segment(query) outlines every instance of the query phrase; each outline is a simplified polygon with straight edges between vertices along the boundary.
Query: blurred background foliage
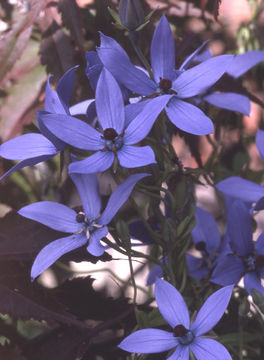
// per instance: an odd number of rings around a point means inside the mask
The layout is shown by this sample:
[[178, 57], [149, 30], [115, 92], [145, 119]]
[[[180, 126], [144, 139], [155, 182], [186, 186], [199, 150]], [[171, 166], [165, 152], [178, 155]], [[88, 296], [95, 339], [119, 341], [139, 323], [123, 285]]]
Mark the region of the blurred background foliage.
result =
[[[116, 347], [123, 337], [122, 327], [129, 332], [139, 323], [143, 327], [163, 325], [159, 314], [149, 306], [148, 302], [141, 304], [135, 319], [133, 306], [125, 296], [120, 284], [120, 297], [112, 299], [104, 288], [94, 291], [92, 277], [71, 278], [72, 273], [67, 261], [110, 262], [111, 255], [104, 254], [100, 259], [88, 256], [86, 251], [81, 249], [63, 257], [62, 262], [52, 267], [59, 284], [56, 288], [48, 289], [37, 282], [31, 283], [29, 274], [33, 259], [44, 245], [62, 235], [41, 225], [20, 217], [13, 211], [30, 202], [42, 200], [53, 200], [68, 204], [75, 204], [72, 196], [73, 184], [65, 178], [61, 184], [60, 161], [58, 157], [50, 161], [14, 173], [0, 184], [0, 314], [0, 341], [0, 360], [22, 360], [125, 359], [127, 355]], [[52, 83], [56, 84], [61, 75], [72, 66], [77, 65], [75, 87], [71, 100], [72, 104], [86, 99], [93, 98], [94, 94], [85, 75], [85, 53], [99, 45], [99, 31], [114, 38], [125, 48], [133, 63], [140, 64], [127, 37], [127, 33], [116, 28], [107, 7], [118, 11], [118, 0], [35, 0], [27, 1], [1, 0], [0, 8], [0, 141], [4, 142], [22, 133], [37, 132], [36, 110], [44, 109], [45, 87], [48, 76], [53, 75]], [[226, 77], [219, 85], [219, 89], [235, 90], [249, 96], [252, 101], [252, 109], [250, 117], [204, 105], [204, 109], [215, 124], [215, 135], [198, 137], [174, 129], [174, 145], [181, 163], [194, 183], [204, 182], [211, 183], [233, 175], [238, 175], [259, 183], [263, 183], [264, 165], [256, 149], [255, 136], [258, 127], [263, 128], [263, 93], [264, 67], [262, 63], [235, 83]], [[177, 65], [204, 41], [210, 39], [210, 48], [214, 55], [264, 49], [264, 3], [257, 0], [173, 0], [146, 0], [142, 2], [146, 15], [156, 8], [149, 24], [140, 33], [140, 46], [145, 55], [149, 56], [151, 40], [155, 25], [164, 12], [171, 25], [175, 39]], [[242, 288], [232, 300], [229, 311], [219, 323], [216, 329], [221, 341], [228, 347], [234, 359], [261, 360], [264, 354], [263, 339], [263, 299], [258, 293], [254, 294], [254, 302], [249, 302], [247, 294]], [[223, 223], [224, 212], [220, 202], [204, 193], [197, 199]], [[203, 298], [209, 295], [212, 290], [207, 284], [199, 284], [192, 280], [191, 287], [195, 296], [188, 301], [199, 307]], [[13, 162], [0, 158], [0, 175], [12, 166]], [[101, 193], [108, 196], [109, 181], [106, 176], [101, 182]], [[164, 359], [164, 353], [154, 355], [137, 357], [133, 359]], [[182, 180], [179, 175], [176, 192], [181, 193]]]

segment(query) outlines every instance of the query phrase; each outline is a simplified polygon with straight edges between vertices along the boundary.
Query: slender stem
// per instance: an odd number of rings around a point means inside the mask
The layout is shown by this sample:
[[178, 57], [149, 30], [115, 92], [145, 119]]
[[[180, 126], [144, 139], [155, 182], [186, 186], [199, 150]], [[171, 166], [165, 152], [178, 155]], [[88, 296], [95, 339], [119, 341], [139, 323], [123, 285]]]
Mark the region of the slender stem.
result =
[[[171, 207], [172, 213], [176, 206], [174, 198], [171, 192], [167, 189], [163, 187], [151, 186], [145, 186], [144, 184], [140, 184], [138, 187], [138, 190], [141, 191], [141, 187], [145, 188], [150, 191], [152, 190], [155, 191], [160, 191], [165, 193], [170, 199], [171, 203]], [[161, 198], [162, 200], [165, 204], [166, 206], [170, 205], [162, 198]]]
[[154, 81], [154, 77], [150, 66], [147, 60], [141, 50], [137, 44], [136, 39], [135, 41], [135, 36], [134, 32], [129, 32], [129, 39], [138, 57], [144, 66], [147, 70], [149, 74], [151, 79]]
[[136, 305], [137, 290], [137, 286], [135, 280], [132, 261], [131, 254], [131, 253], [129, 250], [128, 255], [129, 267], [130, 269], [131, 281], [134, 289], [133, 304]]
[[154, 231], [145, 219], [142, 213], [140, 208], [138, 206], [133, 198], [130, 198], [130, 202], [134, 208], [137, 212], [140, 218], [148, 232], [155, 242], [161, 246], [163, 246], [162, 238]]
[[[134, 250], [131, 250], [131, 256], [136, 257], [144, 258], [162, 267], [164, 272], [168, 272], [167, 268], [155, 258], [147, 254], [144, 254]], [[121, 253], [125, 255], [127, 255], [127, 252], [123, 251], [125, 250], [122, 250], [108, 239], [106, 238], [100, 239], [112, 248]]]
[[177, 287], [175, 273], [174, 275], [173, 260], [173, 252], [169, 252], [168, 255], [168, 264], [169, 274], [171, 281], [172, 285], [176, 287]]
[[[98, 269], [90, 270], [82, 270], [84, 271], [77, 270], [77, 271], [72, 269], [68, 266], [64, 264], [59, 261], [58, 260], [55, 264], [60, 268], [68, 272], [76, 274], [91, 274], [95, 273], [106, 272], [110, 274], [113, 278], [117, 280], [121, 283], [125, 285], [133, 286], [134, 285], [130, 282], [122, 279], [115, 274], [111, 269], [107, 268]], [[142, 287], [138, 285], [137, 284], [137, 289], [141, 290], [141, 291], [147, 295], [148, 295], [148, 291], [147, 291]]]

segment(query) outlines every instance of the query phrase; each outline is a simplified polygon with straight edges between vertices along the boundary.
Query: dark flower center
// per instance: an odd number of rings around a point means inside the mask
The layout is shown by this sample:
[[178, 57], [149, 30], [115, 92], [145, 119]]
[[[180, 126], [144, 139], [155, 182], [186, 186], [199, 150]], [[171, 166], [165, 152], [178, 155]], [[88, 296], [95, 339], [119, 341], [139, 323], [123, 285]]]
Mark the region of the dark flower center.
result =
[[188, 330], [181, 324], [176, 326], [175, 326], [173, 330], [173, 335], [176, 337], [181, 337], [185, 336], [188, 332]]
[[95, 230], [103, 227], [103, 225], [97, 224], [96, 219], [89, 219], [86, 217], [84, 212], [80, 211], [76, 216], [76, 221], [83, 224], [82, 229], [76, 233], [85, 232], [87, 239], [88, 241], [90, 237], [90, 234], [94, 232]]
[[170, 90], [172, 85], [172, 81], [170, 79], [164, 78], [160, 78], [160, 81], [158, 85], [160, 89], [166, 91]]
[[115, 129], [111, 128], [104, 129], [103, 136], [100, 137], [105, 141], [104, 148], [102, 151], [107, 151], [105, 150], [111, 151], [116, 155], [117, 150], [118, 150], [122, 147], [123, 143], [123, 137], [124, 133], [118, 135]]
[[196, 251], [197, 250], [202, 251], [206, 250], [206, 243], [203, 241], [201, 241], [195, 244]]
[[256, 269], [256, 257], [254, 255], [250, 255], [244, 259], [245, 265], [247, 269], [247, 271], [257, 270]]
[[173, 332], [174, 337], [180, 338], [178, 340], [181, 345], [188, 345], [193, 341], [194, 337], [193, 333], [189, 330], [185, 328], [182, 324], [181, 324], [174, 327]]
[[103, 135], [103, 139], [107, 140], [111, 140], [113, 141], [117, 136], [118, 138], [118, 135], [116, 131], [114, 131], [116, 130], [112, 128], [108, 128], [104, 130]]
[[83, 212], [79, 212], [76, 216], [76, 221], [79, 223], [85, 222], [85, 214]]

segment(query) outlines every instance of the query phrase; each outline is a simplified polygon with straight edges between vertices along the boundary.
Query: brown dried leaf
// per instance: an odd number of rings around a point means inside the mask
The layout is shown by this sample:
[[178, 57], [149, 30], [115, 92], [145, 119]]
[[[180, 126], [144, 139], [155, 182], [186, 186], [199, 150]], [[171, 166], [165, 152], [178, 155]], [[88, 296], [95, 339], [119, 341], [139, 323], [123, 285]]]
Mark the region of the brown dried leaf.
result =
[[30, 10], [25, 14], [23, 14], [22, 18], [16, 23], [10, 31], [5, 34], [1, 40], [0, 49], [0, 82], [8, 72], [19, 58], [23, 52], [30, 37], [32, 30], [32, 26], [39, 14], [44, 8], [46, 4], [46, 0], [30, 0]]
[[[43, 68], [40, 66], [36, 66], [33, 70], [21, 77], [19, 81], [12, 86], [9, 90], [9, 93], [2, 105], [0, 115], [0, 132], [2, 141], [6, 141], [18, 134], [21, 130], [25, 122], [24, 116], [28, 113], [31, 108], [38, 98], [43, 86], [46, 79], [46, 75]], [[31, 112], [31, 117], [27, 119], [27, 123], [30, 123], [32, 121], [35, 114]]]
[[56, 78], [60, 78], [63, 74], [65, 72], [74, 65], [73, 57], [74, 55], [74, 48], [72, 42], [70, 38], [58, 25], [54, 20], [52, 23], [43, 35], [40, 46], [40, 53], [41, 63], [47, 66], [47, 72], [53, 74]]
[[82, 30], [82, 26], [80, 14], [80, 10], [75, 0], [60, 0], [58, 8], [61, 13], [62, 17], [62, 21], [65, 27], [67, 27], [70, 31], [71, 35], [75, 41], [78, 45], [82, 53], [84, 52], [84, 48], [83, 47], [84, 40]]

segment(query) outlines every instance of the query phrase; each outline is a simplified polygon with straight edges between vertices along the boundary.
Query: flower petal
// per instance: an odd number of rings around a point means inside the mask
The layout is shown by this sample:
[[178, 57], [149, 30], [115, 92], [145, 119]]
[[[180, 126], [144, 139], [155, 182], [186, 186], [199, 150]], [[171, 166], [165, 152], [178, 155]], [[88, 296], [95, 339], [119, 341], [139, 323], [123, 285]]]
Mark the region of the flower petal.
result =
[[237, 78], [259, 63], [259, 62], [264, 61], [264, 51], [260, 51], [257, 50], [253, 51], [249, 51], [239, 55], [235, 56], [233, 60], [228, 67], [226, 73], [236, 78]]
[[69, 165], [69, 173], [76, 173], [87, 174], [91, 173], [102, 172], [108, 169], [112, 164], [114, 160], [114, 156], [113, 152], [107, 151], [99, 151], [94, 154], [83, 160], [74, 162]]
[[60, 139], [74, 147], [81, 149], [88, 150], [97, 150], [102, 149], [104, 145], [101, 136], [102, 134], [83, 121], [68, 115], [58, 114], [52, 114], [43, 112], [39, 114], [39, 117], [45, 126], [56, 136]]
[[258, 291], [264, 296], [264, 288], [261, 284], [260, 280], [259, 280], [255, 271], [251, 271], [246, 274], [244, 278], [244, 284], [245, 288], [250, 295], [253, 288], [254, 289]]
[[210, 296], [205, 302], [199, 311], [195, 320], [191, 326], [191, 330], [195, 336], [199, 336], [205, 334], [215, 326], [219, 321], [223, 315], [227, 307], [231, 297], [233, 288], [235, 286], [231, 285], [223, 288], [217, 291]]
[[173, 80], [174, 75], [175, 63], [175, 56], [174, 39], [168, 22], [165, 15], [163, 15], [157, 25], [152, 39], [151, 48], [151, 61], [154, 77], [157, 83], [159, 84], [160, 78]]
[[18, 212], [19, 214], [25, 217], [30, 219], [41, 223], [51, 228], [59, 231], [72, 233], [76, 232], [80, 230], [83, 224], [76, 222], [76, 212], [68, 207], [64, 205], [60, 204], [56, 202], [46, 201], [39, 202], [33, 203], [22, 208]]
[[204, 264], [203, 263], [203, 259], [201, 258], [195, 257], [190, 254], [186, 253], [185, 256], [186, 262], [188, 269], [189, 275], [199, 281], [203, 278], [209, 274], [209, 267], [208, 267]]
[[87, 66], [85, 71], [88, 78], [91, 86], [94, 91], [96, 91], [96, 87], [98, 79], [103, 68], [103, 65], [100, 59], [95, 51], [88, 51], [86, 54], [86, 58]]
[[58, 95], [61, 102], [64, 107], [65, 111], [69, 114], [69, 110], [68, 107], [73, 87], [74, 83], [75, 71], [76, 68], [78, 68], [78, 65], [71, 68], [62, 76], [58, 82], [56, 89]]
[[250, 112], [250, 102], [247, 96], [229, 92], [231, 93], [213, 93], [203, 97], [204, 100], [213, 105], [221, 108], [233, 111], [237, 111], [248, 116], [249, 116]]
[[138, 174], [135, 174], [130, 176], [124, 181], [120, 184], [119, 184], [111, 195], [108, 202], [106, 207], [100, 218], [97, 220], [98, 224], [106, 225], [110, 222], [117, 212], [125, 202], [126, 202], [130, 195], [133, 189], [137, 182], [141, 180], [143, 178], [150, 175], [151, 174], [142, 173]]
[[143, 139], [147, 136], [151, 129], [156, 119], [162, 110], [166, 105], [172, 97], [171, 95], [163, 95], [153, 99], [145, 105], [140, 113], [131, 121], [126, 130], [124, 136], [124, 143], [128, 145], [135, 144]]
[[260, 155], [264, 161], [264, 131], [259, 129], [258, 130], [256, 136], [256, 145]]
[[237, 284], [241, 277], [242, 277], [245, 270], [245, 267], [243, 262], [242, 259], [241, 259], [231, 254], [226, 256], [221, 257], [221, 261], [218, 262], [216, 267], [214, 270], [210, 279], [210, 281], [220, 285], [224, 286], [232, 284]]
[[[187, 57], [180, 67], [179, 70], [185, 70], [191, 65], [193, 61], [196, 61], [196, 59], [199, 59], [197, 55], [197, 54], [201, 53], [200, 52], [208, 42], [210, 40], [206, 40], [208, 41], [203, 42], [201, 46], [199, 47], [192, 53]], [[207, 60], [208, 58], [204, 59]], [[201, 62], [205, 60], [200, 61]]]
[[125, 127], [127, 127], [134, 118], [139, 115], [146, 105], [152, 101], [152, 99], [148, 99], [150, 100], [146, 100], [135, 103], [132, 103], [125, 106]]
[[74, 116], [75, 115], [82, 115], [82, 114], [86, 115], [88, 108], [95, 100], [96, 99], [87, 99], [89, 100], [85, 100], [74, 105], [69, 108], [70, 114], [70, 115]]
[[90, 235], [89, 243], [87, 247], [87, 251], [94, 256], [102, 256], [106, 248], [100, 242], [100, 240], [108, 234], [108, 229], [105, 225], [103, 228], [97, 229]]
[[156, 90], [157, 86], [144, 72], [138, 69], [130, 62], [129, 58], [125, 52], [115, 40], [111, 38], [106, 36], [101, 33], [101, 47], [97, 49], [99, 57], [104, 65], [112, 74], [117, 80], [128, 88], [132, 91], [141, 95], [151, 95]]
[[[66, 144], [51, 132], [45, 125], [42, 120], [42, 115], [45, 114], [51, 114], [45, 111], [37, 111], [37, 118], [40, 132], [55, 146], [57, 150], [61, 151], [65, 149]], [[54, 114], [55, 116], [57, 115], [55, 114]], [[65, 116], [67, 116], [66, 114]]]
[[157, 278], [155, 284], [155, 295], [159, 310], [163, 317], [170, 325], [173, 329], [177, 325], [183, 325], [187, 329], [189, 329], [190, 321], [188, 309], [183, 298], [176, 288], [166, 281]]
[[239, 177], [233, 176], [221, 181], [217, 184], [216, 183], [216, 188], [221, 192], [232, 197], [241, 199], [243, 201], [252, 203], [257, 201], [264, 196], [264, 187], [248, 180]]
[[173, 89], [178, 93], [177, 97], [184, 98], [191, 97], [199, 94], [205, 91], [209, 87], [213, 85], [225, 72], [233, 57], [232, 55], [220, 55], [207, 60], [196, 66], [183, 72], [173, 83]]
[[180, 100], [175, 97], [173, 97], [165, 109], [168, 116], [171, 122], [180, 129], [186, 132], [196, 135], [203, 135], [213, 133], [214, 127], [212, 122], [200, 109], [193, 105], [189, 103]]
[[[144, 244], [153, 244], [154, 240], [153, 239], [149, 233], [141, 220], [137, 220], [132, 222], [128, 225], [131, 238], [139, 240]], [[152, 230], [154, 230], [158, 229], [158, 227], [156, 227]], [[151, 228], [152, 227], [152, 223], [150, 223]]]
[[13, 172], [28, 166], [32, 166], [44, 161], [46, 161], [50, 159], [56, 155], [56, 154], [52, 155], [45, 155], [32, 158], [29, 158], [21, 161], [15, 165], [6, 172], [0, 177], [0, 182], [5, 178], [11, 174]]
[[230, 210], [228, 212], [226, 229], [226, 233], [229, 237], [231, 246], [239, 256], [247, 256], [252, 253], [253, 248], [252, 235], [252, 231], [251, 218], [248, 209], [244, 203], [240, 200], [235, 200], [232, 205]]
[[95, 219], [99, 215], [101, 208], [101, 198], [99, 194], [98, 180], [95, 174], [76, 174], [72, 173], [70, 176], [74, 183], [77, 189], [80, 196], [83, 207], [85, 214], [88, 219]]
[[193, 342], [190, 345], [190, 349], [193, 353], [195, 356], [197, 360], [232, 360], [231, 356], [227, 350], [223, 345], [216, 341], [212, 339], [204, 338], [195, 338]]
[[161, 278], [163, 275], [163, 270], [161, 266], [156, 264], [151, 268], [151, 269], [149, 273], [147, 278], [146, 285], [149, 286], [153, 284], [156, 280], [156, 278]]
[[97, 84], [96, 93], [96, 109], [99, 121], [102, 126], [103, 130], [110, 128], [115, 129], [118, 134], [121, 134], [124, 128], [124, 120], [125, 116], [124, 111], [124, 103], [121, 91], [116, 81], [109, 71], [104, 68], [102, 71]]
[[175, 351], [167, 360], [189, 360], [189, 346], [183, 345], [178, 345]]
[[204, 242], [206, 245], [206, 249], [208, 253], [214, 252], [219, 247], [220, 243], [221, 235], [217, 226], [216, 222], [211, 214], [199, 207], [196, 207], [195, 213], [196, 223], [191, 233], [192, 239], [195, 244], [199, 242]]
[[87, 241], [86, 237], [83, 233], [75, 235], [75, 234], [70, 236], [58, 239], [50, 243], [41, 250], [34, 261], [31, 271], [31, 275], [32, 281], [45, 270], [49, 267], [55, 262], [63, 255], [84, 245]]
[[47, 81], [45, 92], [45, 111], [52, 113], [61, 114], [65, 114], [67, 113], [64, 107], [59, 98], [58, 94], [52, 89], [50, 85], [50, 81], [51, 77], [49, 77]]
[[155, 329], [142, 329], [144, 330], [139, 330], [131, 334], [122, 341], [118, 346], [120, 348], [126, 351], [134, 353], [153, 353], [162, 352], [173, 348], [178, 345], [178, 340], [172, 335], [174, 334], [163, 330]]
[[7, 159], [14, 160], [25, 160], [29, 158], [33, 158], [45, 155], [56, 155], [57, 151], [52, 143], [45, 137], [41, 134], [37, 134], [31, 133], [33, 134], [26, 134], [12, 139], [4, 143], [0, 147], [0, 156]]
[[117, 155], [120, 165], [126, 168], [134, 168], [148, 165], [154, 163], [156, 163], [155, 156], [154, 152], [150, 146], [146, 146], [140, 147], [123, 145], [121, 149], [117, 152]]

